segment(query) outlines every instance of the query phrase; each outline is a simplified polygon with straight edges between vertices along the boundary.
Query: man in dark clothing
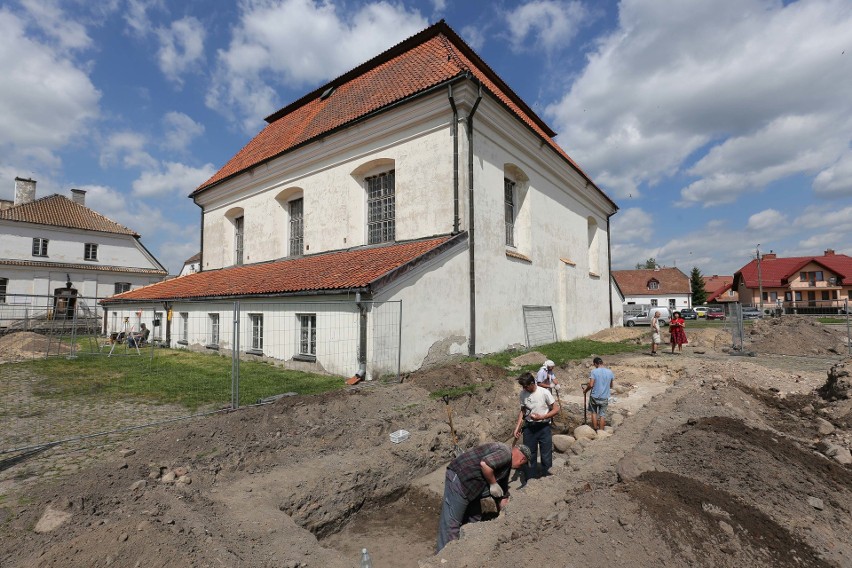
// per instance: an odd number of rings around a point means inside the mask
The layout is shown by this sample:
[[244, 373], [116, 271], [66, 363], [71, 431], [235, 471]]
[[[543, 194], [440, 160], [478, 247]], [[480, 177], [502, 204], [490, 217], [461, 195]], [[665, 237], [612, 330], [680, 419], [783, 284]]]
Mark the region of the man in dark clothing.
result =
[[529, 461], [531, 453], [528, 447], [521, 445], [511, 447], [505, 444], [493, 442], [481, 445], [466, 451], [454, 459], [447, 467], [442, 510], [440, 518], [436, 552], [440, 551], [448, 542], [458, 539], [461, 525], [470, 522], [478, 522], [481, 517], [480, 499], [484, 492], [498, 501], [498, 509], [502, 509], [508, 501], [508, 483], [511, 470], [521, 467]]

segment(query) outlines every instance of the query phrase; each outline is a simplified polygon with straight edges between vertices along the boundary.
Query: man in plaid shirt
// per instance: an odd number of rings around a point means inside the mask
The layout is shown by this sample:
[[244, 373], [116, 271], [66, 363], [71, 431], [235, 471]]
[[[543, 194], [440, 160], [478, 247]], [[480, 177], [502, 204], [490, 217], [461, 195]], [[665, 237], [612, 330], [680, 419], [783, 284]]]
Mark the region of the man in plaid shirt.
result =
[[501, 443], [493, 442], [481, 445], [466, 451], [452, 461], [446, 471], [443, 505], [439, 523], [438, 539], [436, 552], [440, 551], [448, 542], [458, 539], [461, 525], [470, 522], [478, 522], [481, 518], [480, 497], [489, 495], [497, 501], [499, 511], [508, 503], [508, 482], [511, 469], [516, 469], [528, 463], [531, 454], [529, 447], [522, 445], [511, 447]]

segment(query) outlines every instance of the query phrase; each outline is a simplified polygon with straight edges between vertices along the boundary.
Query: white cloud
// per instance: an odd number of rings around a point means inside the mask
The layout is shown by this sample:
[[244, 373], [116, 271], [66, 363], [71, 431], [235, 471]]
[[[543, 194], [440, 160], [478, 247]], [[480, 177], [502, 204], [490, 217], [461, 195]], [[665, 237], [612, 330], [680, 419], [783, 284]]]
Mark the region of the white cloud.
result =
[[445, 0], [431, 0], [432, 5], [435, 12], [441, 12], [445, 10], [446, 9], [447, 1]]
[[852, 196], [852, 152], [847, 152], [840, 159], [818, 174], [815, 179], [813, 184], [813, 188], [816, 195], [822, 197], [845, 197]]
[[147, 138], [139, 133], [128, 131], [111, 134], [101, 152], [100, 161], [101, 168], [117, 164], [127, 168], [155, 168], [158, 161], [150, 155], [145, 149]]
[[33, 24], [37, 26], [59, 46], [63, 49], [84, 49], [92, 46], [92, 41], [87, 32], [86, 28], [80, 23], [72, 19], [68, 14], [64, 13], [58, 4], [39, 0], [23, 0], [21, 4], [31, 18]]
[[165, 8], [163, 0], [127, 0], [127, 8], [123, 18], [127, 24], [129, 33], [138, 37], [145, 36], [153, 31], [152, 24], [148, 12], [151, 10], [161, 10]]
[[162, 147], [166, 149], [178, 151], [185, 151], [193, 140], [204, 133], [205, 127], [188, 116], [183, 113], [173, 111], [166, 114], [163, 119], [164, 127], [165, 131], [162, 143]]
[[279, 104], [275, 91], [276, 85], [300, 86], [330, 79], [374, 56], [425, 27], [428, 22], [417, 12], [408, 11], [403, 5], [384, 2], [366, 3], [351, 14], [339, 14], [334, 4], [309, 0], [256, 0], [240, 4], [242, 12], [227, 50], [219, 50], [217, 66], [206, 100], [208, 106], [239, 122], [246, 132], [255, 132], [263, 117], [274, 111]]
[[205, 31], [200, 21], [192, 17], [187, 17], [171, 23], [170, 27], [157, 29], [157, 34], [160, 44], [158, 52], [158, 58], [160, 69], [169, 79], [178, 85], [182, 85], [182, 79], [181, 75], [191, 69], [203, 58], [204, 52]]
[[27, 162], [42, 159], [56, 163], [53, 152], [86, 134], [88, 127], [99, 115], [99, 101], [101, 94], [92, 83], [87, 74], [62, 52], [63, 48], [40, 43], [27, 35], [25, 21], [4, 9], [0, 9], [0, 68], [5, 79], [0, 84], [0, 149], [4, 160], [20, 159]]
[[171, 162], [164, 162], [163, 169], [159, 168], [142, 172], [140, 178], [132, 183], [134, 194], [141, 197], [172, 194], [183, 195], [188, 195], [202, 183], [211, 177], [216, 171], [212, 164], [207, 164], [198, 169], [181, 163]]
[[786, 226], [789, 222], [787, 216], [775, 209], [767, 209], [749, 216], [746, 229], [752, 231], [765, 231], [775, 229]]
[[510, 35], [511, 45], [514, 50], [523, 50], [530, 37], [532, 44], [549, 52], [568, 46], [576, 35], [580, 26], [588, 16], [588, 12], [582, 3], [578, 1], [548, 0], [535, 0], [519, 6], [506, 14], [505, 19]]
[[484, 47], [486, 40], [486, 36], [485, 29], [479, 26], [465, 26], [461, 29], [460, 34], [464, 40], [470, 47], [476, 51], [480, 50]]
[[848, 73], [848, 31], [852, 26], [852, 4], [841, 0], [784, 3], [759, 0], [723, 0], [716, 2], [654, 2], [650, 0], [625, 0], [620, 4], [619, 28], [599, 42], [588, 56], [588, 64], [563, 100], [547, 108], [546, 113], [555, 120], [563, 147], [608, 190], [620, 198], [688, 170], [692, 159], [699, 160], [689, 173], [698, 178], [682, 192], [683, 203], [718, 203], [734, 201], [742, 192], [759, 190], [766, 184], [790, 175], [815, 175], [834, 164], [848, 150], [852, 101], [852, 73]]
[[612, 231], [614, 243], [646, 243], [650, 242], [654, 236], [654, 221], [653, 216], [640, 208], [627, 208], [619, 211], [612, 219]]

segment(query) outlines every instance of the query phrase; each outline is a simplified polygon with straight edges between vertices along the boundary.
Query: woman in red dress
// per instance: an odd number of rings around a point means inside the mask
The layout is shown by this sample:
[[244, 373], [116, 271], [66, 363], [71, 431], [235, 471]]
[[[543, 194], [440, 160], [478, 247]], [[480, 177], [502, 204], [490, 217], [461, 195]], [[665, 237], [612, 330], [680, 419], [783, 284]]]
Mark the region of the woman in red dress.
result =
[[680, 312], [675, 311], [670, 322], [671, 345], [672, 355], [675, 351], [675, 345], [678, 349], [678, 354], [682, 353], [682, 345], [688, 343], [688, 341], [684, 329], [685, 325], [685, 321], [681, 316]]

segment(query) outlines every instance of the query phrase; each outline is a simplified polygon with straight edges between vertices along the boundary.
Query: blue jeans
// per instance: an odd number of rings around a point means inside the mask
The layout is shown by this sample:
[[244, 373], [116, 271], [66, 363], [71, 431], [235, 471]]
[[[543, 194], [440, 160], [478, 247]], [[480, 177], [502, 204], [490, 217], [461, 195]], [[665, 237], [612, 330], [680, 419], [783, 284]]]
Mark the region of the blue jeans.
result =
[[464, 495], [464, 489], [455, 472], [448, 469], [445, 476], [444, 494], [441, 515], [440, 515], [436, 553], [443, 549], [450, 541], [458, 539], [462, 524], [481, 521], [481, 508], [479, 495], [470, 503]]
[[550, 423], [539, 423], [527, 422], [523, 431], [523, 444], [530, 448], [531, 454], [531, 458], [525, 468], [526, 479], [531, 479], [537, 476], [535, 474], [539, 449], [541, 454], [541, 475], [548, 475], [552, 466], [552, 431]]

